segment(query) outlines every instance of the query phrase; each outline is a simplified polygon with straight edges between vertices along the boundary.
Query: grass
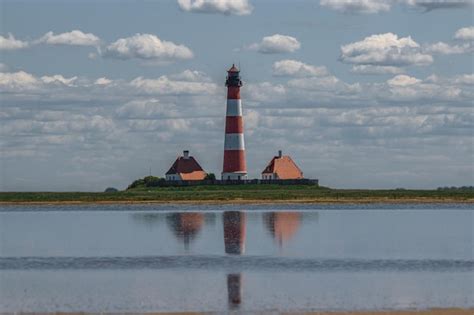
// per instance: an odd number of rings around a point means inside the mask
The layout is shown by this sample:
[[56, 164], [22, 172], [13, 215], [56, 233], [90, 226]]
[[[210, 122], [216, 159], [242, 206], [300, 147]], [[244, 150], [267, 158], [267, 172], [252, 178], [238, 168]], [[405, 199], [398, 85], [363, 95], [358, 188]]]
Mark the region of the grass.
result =
[[306, 185], [294, 185], [290, 186], [272, 185], [211, 185], [207, 186], [135, 188], [130, 190], [111, 193], [95, 192], [0, 192], [0, 203], [49, 203], [114, 202], [209, 202], [213, 203], [254, 202], [393, 202], [474, 202], [474, 190], [451, 190], [447, 191], [439, 190], [369, 190], [335, 189]]

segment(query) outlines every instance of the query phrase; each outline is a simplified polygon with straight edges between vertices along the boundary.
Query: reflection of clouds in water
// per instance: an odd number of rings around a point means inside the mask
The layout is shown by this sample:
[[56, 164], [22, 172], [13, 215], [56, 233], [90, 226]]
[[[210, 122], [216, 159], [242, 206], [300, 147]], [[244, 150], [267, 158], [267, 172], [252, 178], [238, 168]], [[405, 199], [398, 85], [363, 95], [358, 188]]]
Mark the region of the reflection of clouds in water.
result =
[[210, 213], [205, 213], [205, 225], [208, 226], [212, 226], [216, 225], [217, 221], [217, 214], [212, 212]]
[[319, 212], [313, 211], [309, 211], [305, 212], [299, 212], [301, 215], [301, 220], [303, 223], [304, 224], [311, 223], [315, 222], [316, 224], [319, 220]]
[[162, 213], [158, 213], [143, 212], [139, 213], [132, 213], [131, 216], [134, 222], [145, 225], [149, 227], [152, 227], [159, 224], [163, 221], [165, 215]]

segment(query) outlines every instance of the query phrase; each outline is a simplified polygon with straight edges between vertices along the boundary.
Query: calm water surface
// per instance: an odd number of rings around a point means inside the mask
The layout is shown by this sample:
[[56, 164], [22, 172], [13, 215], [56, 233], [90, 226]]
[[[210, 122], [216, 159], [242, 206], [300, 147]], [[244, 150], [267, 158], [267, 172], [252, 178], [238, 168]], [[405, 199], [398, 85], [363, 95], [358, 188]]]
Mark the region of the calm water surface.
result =
[[249, 206], [168, 206], [134, 205], [80, 206], [4, 206], [0, 208], [0, 312], [31, 311], [63, 311], [110, 312], [191, 311], [332, 310], [400, 309], [442, 307], [474, 307], [474, 216], [473, 205], [361, 205], [319, 206], [311, 205]]

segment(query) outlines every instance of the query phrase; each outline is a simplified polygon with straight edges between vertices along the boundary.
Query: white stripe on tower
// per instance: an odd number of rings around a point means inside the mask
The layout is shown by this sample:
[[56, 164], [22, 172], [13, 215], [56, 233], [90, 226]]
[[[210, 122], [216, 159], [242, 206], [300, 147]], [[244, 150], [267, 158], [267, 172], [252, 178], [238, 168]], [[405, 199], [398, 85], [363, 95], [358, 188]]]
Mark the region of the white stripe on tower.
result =
[[244, 139], [244, 135], [241, 133], [226, 133], [225, 138], [225, 142], [224, 149], [227, 150], [245, 150]]
[[242, 116], [242, 109], [241, 100], [239, 99], [228, 99], [227, 102], [227, 111], [226, 115], [227, 117], [232, 116]]

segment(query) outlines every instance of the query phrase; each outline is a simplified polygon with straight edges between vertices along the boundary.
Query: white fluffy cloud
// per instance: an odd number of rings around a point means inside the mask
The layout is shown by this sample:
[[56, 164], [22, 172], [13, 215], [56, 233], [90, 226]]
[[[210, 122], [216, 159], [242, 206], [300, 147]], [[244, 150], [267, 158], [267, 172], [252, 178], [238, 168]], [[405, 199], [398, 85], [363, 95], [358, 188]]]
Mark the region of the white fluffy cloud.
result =
[[138, 92], [153, 95], [181, 95], [185, 94], [192, 95], [214, 94], [217, 89], [217, 85], [213, 83], [196, 81], [174, 80], [166, 76], [162, 76], [156, 79], [148, 79], [141, 77], [139, 77], [131, 81], [130, 85], [134, 87]]
[[61, 75], [54, 75], [52, 76], [42, 76], [41, 78], [42, 82], [46, 83], [47, 84], [62, 84], [68, 86], [73, 86], [74, 81], [78, 80], [77, 79], [77, 76], [72, 77], [70, 78], [66, 78]]
[[189, 59], [193, 58], [193, 52], [186, 46], [173, 43], [173, 42], [162, 40], [156, 36], [151, 34], [137, 34], [133, 36], [125, 38], [121, 38], [107, 46], [102, 53], [103, 57], [122, 59], [129, 59], [133, 58], [149, 60], [161, 60], [165, 61]]
[[391, 0], [321, 0], [320, 5], [334, 10], [339, 11], [346, 13], [376, 13], [385, 11], [389, 11], [391, 7]]
[[457, 84], [463, 84], [470, 85], [474, 85], [474, 74], [463, 74], [465, 75], [460, 75], [455, 78], [454, 81]]
[[328, 74], [326, 67], [322, 66], [315, 66], [306, 64], [300, 61], [287, 59], [285, 60], [278, 61], [273, 64], [273, 75], [278, 76], [308, 77], [315, 76], [323, 76]]
[[203, 13], [217, 13], [227, 15], [247, 15], [251, 13], [253, 9], [248, 0], [178, 0], [178, 4], [181, 9], [185, 11]]
[[474, 26], [469, 26], [471, 27], [465, 27], [458, 30], [456, 32], [454, 36], [454, 38], [460, 40], [473, 41], [474, 39]]
[[440, 9], [451, 9], [464, 8], [472, 5], [474, 0], [320, 0], [320, 5], [338, 11], [346, 13], [376, 13], [389, 11], [394, 5], [399, 4], [409, 8], [418, 8], [426, 11], [430, 11]]
[[301, 46], [300, 42], [295, 38], [291, 36], [284, 35], [278, 34], [273, 34], [275, 35], [265, 37], [258, 43], [251, 44], [248, 49], [257, 51], [261, 53], [268, 54], [286, 53], [290, 53], [298, 50]]
[[183, 81], [196, 82], [211, 82], [211, 79], [204, 73], [199, 71], [186, 69], [183, 72], [169, 75], [168, 77], [173, 80]]
[[132, 119], [142, 119], [165, 118], [174, 118], [182, 116], [179, 111], [176, 105], [167, 103], [168, 104], [164, 104], [157, 99], [147, 99], [143, 100], [134, 100], [127, 103], [119, 107], [116, 111], [117, 116], [121, 118]]
[[418, 66], [431, 64], [433, 60], [432, 56], [421, 51], [420, 45], [409, 36], [400, 38], [395, 34], [389, 32], [384, 34], [374, 35], [367, 37], [360, 41], [341, 46], [341, 54], [340, 59], [342, 62], [361, 65], [397, 66], [401, 66], [418, 65]]
[[423, 48], [423, 52], [424, 51], [431, 54], [440, 54], [444, 55], [457, 54], [464, 54], [472, 52], [474, 49], [474, 47], [469, 43], [462, 44], [460, 45], [444, 43], [445, 42], [437, 42], [437, 43], [425, 45]]
[[25, 48], [29, 46], [28, 42], [19, 40], [14, 37], [10, 32], [7, 37], [1, 36], [0, 34], [0, 50], [13, 50]]
[[[222, 139], [225, 111], [225, 89], [222, 84], [216, 85], [202, 72], [187, 70], [181, 73], [162, 76], [156, 79], [138, 78], [134, 80], [71, 78], [60, 75], [34, 76], [25, 72], [0, 74], [0, 92], [5, 92], [8, 87], [12, 93], [3, 93], [0, 111], [1, 159], [16, 167], [5, 175], [14, 179], [19, 174], [26, 176], [31, 169], [21, 170], [24, 165], [16, 160], [42, 159], [45, 167], [75, 172], [107, 170], [109, 174], [121, 169], [129, 172], [119, 178], [103, 178], [93, 185], [93, 189], [101, 189], [111, 184], [124, 186], [143, 172], [143, 165], [153, 164], [153, 175], [160, 176], [183, 148], [190, 148], [195, 155], [202, 158], [203, 168], [217, 173], [221, 164]], [[405, 155], [406, 163], [399, 167], [404, 170], [418, 171], [429, 164], [440, 165], [429, 158], [437, 155], [461, 165], [459, 169], [470, 170], [469, 149], [472, 145], [472, 116], [466, 109], [471, 107], [474, 90], [472, 74], [444, 77], [431, 76], [425, 79], [401, 75], [385, 81], [349, 84], [331, 75], [314, 76], [291, 71], [296, 74], [283, 83], [265, 82], [245, 85], [242, 91], [248, 146], [249, 173], [258, 175], [269, 154], [281, 146], [297, 158], [303, 168], [328, 182], [336, 178], [350, 169], [360, 169], [360, 176], [369, 168], [385, 169], [388, 162]], [[352, 158], [347, 170], [340, 170], [340, 158], [350, 153]], [[365, 185], [374, 181], [366, 178], [364, 184], [355, 182], [345, 185]], [[423, 176], [417, 184], [425, 186], [427, 177]], [[89, 190], [91, 184], [85, 175], [83, 181]], [[48, 185], [54, 185], [51, 177], [47, 177]], [[399, 175], [393, 175], [399, 181], [404, 179]], [[318, 162], [314, 164], [314, 155], [318, 155]], [[56, 99], [58, 94], [64, 97], [60, 100]], [[451, 169], [442, 176], [451, 174]]]
[[105, 77], [101, 77], [101, 78], [96, 79], [94, 82], [95, 85], [104, 86], [105, 86], [109, 85], [113, 83], [113, 81]]
[[39, 81], [32, 75], [23, 71], [16, 72], [0, 72], [0, 90], [8, 92], [12, 91], [16, 91], [31, 90], [36, 88]]
[[464, 8], [469, 6], [473, 4], [473, 0], [398, 0], [402, 3], [412, 7], [416, 7], [421, 8], [426, 11], [430, 11], [440, 9], [453, 9]]
[[352, 67], [351, 72], [353, 73], [367, 75], [372, 75], [391, 74], [400, 74], [404, 72], [403, 68], [391, 66], [384, 66], [364, 65], [356, 65]]
[[419, 79], [405, 75], [398, 75], [393, 78], [387, 81], [388, 84], [392, 86], [405, 86], [412, 85], [422, 82]]
[[455, 33], [453, 38], [457, 40], [453, 43], [439, 42], [435, 43], [427, 44], [423, 46], [423, 51], [428, 53], [445, 55], [458, 54], [465, 54], [474, 52], [474, 27], [467, 27], [459, 29]]
[[98, 46], [100, 42], [100, 38], [91, 33], [85, 33], [79, 30], [72, 30], [74, 31], [57, 34], [55, 34], [51, 31], [45, 34], [35, 42], [38, 43], [43, 43], [53, 45], [60, 45], [83, 46]]
[[40, 91], [47, 92], [48, 88], [65, 86], [72, 87], [74, 83], [78, 78], [75, 76], [70, 78], [66, 78], [61, 75], [43, 76], [38, 78], [31, 74], [23, 71], [16, 72], [0, 72], [0, 91], [12, 92], [13, 93], [18, 93], [30, 91]]

